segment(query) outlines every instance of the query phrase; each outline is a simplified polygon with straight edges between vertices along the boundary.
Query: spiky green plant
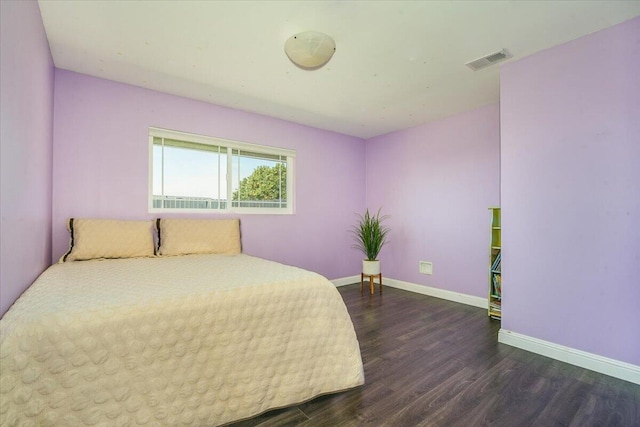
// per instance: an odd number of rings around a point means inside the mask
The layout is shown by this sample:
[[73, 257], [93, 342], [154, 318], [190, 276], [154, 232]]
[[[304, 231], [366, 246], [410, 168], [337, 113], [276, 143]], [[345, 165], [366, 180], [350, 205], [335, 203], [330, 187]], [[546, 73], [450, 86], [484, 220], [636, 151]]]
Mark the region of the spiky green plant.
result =
[[381, 207], [375, 215], [371, 215], [367, 209], [364, 215], [357, 214], [359, 218], [358, 224], [351, 229], [355, 242], [352, 247], [362, 252], [366, 257], [368, 261], [375, 261], [378, 255], [386, 241], [389, 229], [381, 224], [389, 216], [380, 214]]

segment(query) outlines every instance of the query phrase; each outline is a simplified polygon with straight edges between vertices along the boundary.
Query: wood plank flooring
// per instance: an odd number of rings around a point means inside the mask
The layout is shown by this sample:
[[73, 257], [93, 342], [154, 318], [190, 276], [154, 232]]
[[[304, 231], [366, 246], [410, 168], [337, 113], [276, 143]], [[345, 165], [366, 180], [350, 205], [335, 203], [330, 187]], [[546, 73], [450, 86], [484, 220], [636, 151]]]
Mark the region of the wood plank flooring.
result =
[[579, 426], [640, 426], [640, 386], [580, 368], [502, 344], [497, 343], [498, 321], [489, 319], [485, 310], [392, 288], [385, 287], [382, 295], [360, 295], [359, 284], [338, 288], [351, 315], [360, 344], [364, 366], [366, 384], [356, 389], [321, 397], [297, 406], [272, 411], [252, 419], [233, 424], [234, 427], [303, 426]]

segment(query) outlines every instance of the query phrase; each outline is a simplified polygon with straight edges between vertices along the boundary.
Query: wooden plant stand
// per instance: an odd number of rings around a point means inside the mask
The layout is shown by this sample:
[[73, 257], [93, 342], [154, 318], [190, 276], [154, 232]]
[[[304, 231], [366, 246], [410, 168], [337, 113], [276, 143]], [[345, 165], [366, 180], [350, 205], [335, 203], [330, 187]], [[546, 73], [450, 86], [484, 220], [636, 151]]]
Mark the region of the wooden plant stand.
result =
[[362, 294], [364, 287], [364, 277], [367, 276], [369, 279], [370, 294], [373, 295], [375, 286], [374, 278], [378, 277], [379, 281], [379, 290], [381, 294], [382, 292], [382, 275], [381, 273], [373, 275], [365, 275], [364, 273], [361, 273], [361, 284], [360, 288], [361, 294]]

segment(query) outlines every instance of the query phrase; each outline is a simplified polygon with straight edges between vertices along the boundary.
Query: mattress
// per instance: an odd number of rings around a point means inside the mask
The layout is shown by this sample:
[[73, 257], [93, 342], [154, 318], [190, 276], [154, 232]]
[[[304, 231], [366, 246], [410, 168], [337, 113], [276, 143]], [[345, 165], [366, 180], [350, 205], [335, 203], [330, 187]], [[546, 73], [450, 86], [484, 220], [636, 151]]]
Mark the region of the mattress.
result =
[[329, 281], [316, 273], [241, 254], [233, 256], [207, 255], [87, 261], [56, 264], [45, 271], [0, 320], [0, 425], [91, 426], [183, 425], [214, 426], [257, 415], [267, 410], [302, 402], [323, 394], [349, 389], [365, 383], [359, 346], [350, 317], [339, 293]]

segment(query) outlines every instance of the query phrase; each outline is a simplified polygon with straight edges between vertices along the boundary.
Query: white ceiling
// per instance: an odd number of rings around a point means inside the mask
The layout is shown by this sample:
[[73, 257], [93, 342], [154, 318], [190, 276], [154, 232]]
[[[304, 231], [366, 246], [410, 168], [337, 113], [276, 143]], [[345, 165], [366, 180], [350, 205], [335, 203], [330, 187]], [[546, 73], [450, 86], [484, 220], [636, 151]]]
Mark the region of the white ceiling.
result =
[[[39, 0], [40, 9], [56, 67], [108, 79], [364, 138], [410, 127], [463, 111], [499, 102], [499, 64], [474, 73], [464, 63], [505, 48], [514, 55], [514, 60], [613, 25], [640, 15], [640, 1], [214, 1], [153, 1]], [[333, 37], [336, 43], [336, 51], [330, 62], [320, 70], [306, 71], [293, 66], [283, 51], [285, 40], [293, 34], [307, 30], [323, 31]]]

